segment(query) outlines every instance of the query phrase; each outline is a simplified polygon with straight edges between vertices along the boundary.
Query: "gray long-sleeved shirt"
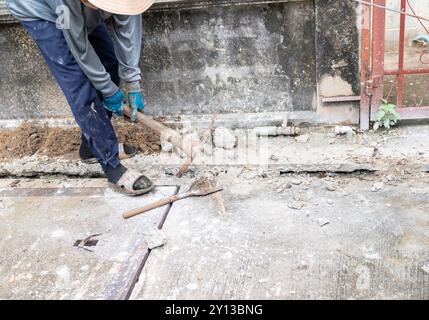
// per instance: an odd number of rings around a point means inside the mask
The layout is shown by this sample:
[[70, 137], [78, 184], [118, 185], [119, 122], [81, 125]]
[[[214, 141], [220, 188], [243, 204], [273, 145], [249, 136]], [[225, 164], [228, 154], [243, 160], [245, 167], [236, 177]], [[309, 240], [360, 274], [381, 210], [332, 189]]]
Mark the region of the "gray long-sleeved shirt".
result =
[[[101, 91], [104, 96], [112, 96], [119, 88], [113, 83], [109, 74], [104, 67], [88, 39], [88, 35], [109, 15], [101, 10], [95, 10], [83, 5], [80, 0], [5, 0], [12, 14], [19, 20], [25, 21], [44, 20], [55, 23], [62, 29], [64, 36], [73, 55], [82, 70], [97, 90]], [[119, 62], [119, 74], [122, 79], [129, 82], [141, 80], [141, 72], [138, 66], [140, 58], [142, 39], [142, 15], [131, 16], [117, 15], [113, 14], [112, 18], [113, 22], [113, 41], [117, 58]]]

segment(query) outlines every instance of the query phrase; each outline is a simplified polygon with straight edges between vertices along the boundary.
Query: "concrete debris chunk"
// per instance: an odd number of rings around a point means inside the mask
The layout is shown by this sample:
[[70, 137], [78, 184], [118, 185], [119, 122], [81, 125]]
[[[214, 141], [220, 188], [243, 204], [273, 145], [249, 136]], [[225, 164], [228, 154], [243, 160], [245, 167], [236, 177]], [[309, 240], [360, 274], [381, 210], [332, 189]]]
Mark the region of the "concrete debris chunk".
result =
[[254, 170], [249, 170], [245, 172], [241, 174], [241, 176], [246, 179], [249, 180], [256, 178], [258, 176], [258, 172]]
[[257, 174], [258, 172], [258, 176], [263, 178], [265, 179], [269, 177], [268, 171], [264, 170], [266, 169], [260, 168], [259, 167]]
[[310, 135], [308, 134], [302, 134], [304, 135], [297, 136], [295, 139], [297, 142], [302, 143], [307, 143], [310, 139]]
[[0, 209], [5, 209], [5, 206], [3, 200], [0, 200]]
[[174, 145], [167, 141], [163, 140], [161, 140], [161, 150], [164, 152], [168, 153], [173, 151], [174, 147]]
[[296, 210], [301, 210], [304, 205], [304, 203], [299, 201], [294, 201], [288, 204], [289, 209], [290, 208]]
[[370, 189], [371, 192], [378, 192], [382, 190], [383, 188], [384, 190], [384, 184], [381, 182], [377, 182], [373, 184]]
[[331, 191], [331, 192], [336, 191], [336, 187], [334, 185], [330, 184], [329, 184], [327, 185], [326, 186], [326, 190]]
[[227, 173], [228, 176], [236, 178], [240, 176], [243, 171], [243, 168], [241, 167], [237, 167], [233, 166], [228, 168]]
[[376, 252], [374, 248], [368, 248], [364, 247], [363, 250], [363, 255], [365, 259], [370, 260], [379, 260], [380, 258], [380, 256], [378, 252]]
[[269, 159], [273, 161], [278, 161], [279, 159], [276, 155], [272, 154]]
[[322, 227], [325, 226], [330, 223], [330, 220], [323, 218], [319, 218], [318, 217], [317, 222], [321, 228]]
[[299, 132], [298, 128], [294, 127], [279, 127], [271, 126], [269, 127], [257, 127], [252, 130], [252, 134], [258, 136], [282, 136], [280, 135], [287, 136], [294, 136], [298, 134], [299, 134]]
[[237, 138], [229, 129], [220, 127], [222, 128], [217, 128], [214, 133], [213, 138], [214, 145], [219, 148], [223, 148], [229, 150], [230, 150], [236, 147], [237, 143]]
[[301, 185], [302, 184], [302, 180], [296, 179], [294, 179], [290, 182], [294, 185]]
[[150, 250], [164, 246], [167, 240], [163, 232], [160, 230], [156, 228], [150, 230], [145, 241], [146, 241], [147, 244], [149, 249], [152, 249]]
[[210, 143], [205, 143], [203, 146], [203, 153], [209, 156], [213, 155], [213, 147], [211, 143], [209, 144]]
[[178, 169], [174, 167], [167, 167], [163, 169], [165, 170], [164, 171], [165, 175], [170, 176], [172, 176], [176, 174]]
[[421, 268], [421, 270], [427, 274], [429, 274], [429, 261], [427, 261]]
[[335, 129], [335, 134], [338, 135], [347, 135], [351, 136], [355, 133], [352, 127], [348, 126], [336, 126]]
[[294, 195], [294, 200], [297, 201], [305, 202], [308, 201], [308, 198], [306, 194], [304, 193], [298, 193]]

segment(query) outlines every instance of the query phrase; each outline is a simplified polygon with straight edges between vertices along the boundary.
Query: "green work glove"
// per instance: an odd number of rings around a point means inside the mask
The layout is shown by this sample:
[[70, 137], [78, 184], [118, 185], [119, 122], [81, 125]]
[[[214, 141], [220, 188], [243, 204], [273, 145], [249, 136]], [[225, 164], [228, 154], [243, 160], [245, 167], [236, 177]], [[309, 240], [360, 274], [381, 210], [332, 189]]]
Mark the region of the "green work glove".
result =
[[125, 97], [123, 93], [119, 88], [116, 93], [112, 96], [108, 97], [104, 97], [104, 99], [103, 103], [105, 108], [119, 116], [123, 116], [123, 108], [125, 101]]
[[142, 89], [139, 81], [135, 81], [131, 82], [127, 82], [126, 85], [127, 98], [129, 105], [132, 110], [131, 121], [135, 123], [137, 116], [137, 112], [139, 111], [143, 112], [143, 111], [145, 107], [143, 100], [143, 98]]

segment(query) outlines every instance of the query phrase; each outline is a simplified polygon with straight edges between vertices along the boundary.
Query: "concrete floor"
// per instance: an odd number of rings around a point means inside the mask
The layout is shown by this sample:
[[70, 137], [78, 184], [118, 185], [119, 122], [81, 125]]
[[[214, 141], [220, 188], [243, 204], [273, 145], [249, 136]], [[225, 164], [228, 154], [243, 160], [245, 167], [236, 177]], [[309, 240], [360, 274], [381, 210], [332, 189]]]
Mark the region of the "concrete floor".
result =
[[[0, 179], [0, 249], [2, 253], [0, 264], [0, 299], [125, 299], [130, 294], [133, 299], [429, 299], [429, 175], [424, 173], [419, 176], [403, 175], [346, 175], [323, 176], [309, 175], [239, 178], [226, 174], [218, 176], [225, 188], [223, 195], [226, 211], [222, 211], [219, 202], [213, 197], [189, 199], [173, 204], [161, 232], [167, 237], [164, 245], [149, 252], [146, 244], [153, 229], [162, 223], [166, 207], [125, 222], [121, 217], [122, 212], [175, 192], [176, 187], [163, 187], [151, 195], [140, 198], [126, 198], [106, 190], [103, 179], [21, 179], [19, 183], [12, 179]], [[92, 252], [72, 247], [75, 241], [93, 233], [102, 233]], [[183, 190], [192, 182], [189, 178], [178, 180], [167, 177], [157, 181], [160, 185], [168, 182], [174, 185], [180, 182]], [[384, 188], [377, 192], [369, 191], [374, 182], [384, 182]], [[133, 284], [140, 274], [140, 279], [134, 289]], [[148, 255], [148, 259], [141, 272], [140, 268]]]
[[[182, 161], [177, 155], [164, 153], [154, 156], [141, 156], [128, 160], [127, 165], [143, 171], [160, 186], [155, 193], [137, 198], [124, 197], [108, 190], [104, 179], [60, 178], [51, 174], [91, 175], [98, 166], [84, 167], [76, 160], [54, 158], [45, 160], [35, 157], [0, 163], [0, 175], [48, 175], [44, 178], [0, 179], [0, 299], [279, 299], [429, 299], [429, 141], [429, 125], [396, 128], [389, 132], [365, 133], [348, 137], [331, 135], [333, 128], [312, 128], [304, 135], [297, 138], [277, 137], [262, 141], [242, 138], [236, 150], [215, 149], [212, 156], [200, 155], [183, 179], [173, 177]], [[221, 202], [213, 196], [183, 200], [170, 208], [163, 208], [127, 221], [120, 216], [123, 212], [177, 192], [177, 185], [184, 191], [196, 176], [216, 174], [225, 188], [222, 194], [226, 212], [222, 211]], [[97, 245], [88, 251], [74, 246], [75, 241], [100, 232]], [[164, 235], [167, 243], [151, 251], [148, 242]], [[161, 234], [153, 230], [163, 225]]]
[[[274, 183], [268, 183], [270, 179], [247, 181], [224, 181], [225, 186], [224, 197], [227, 213], [219, 213], [219, 204], [213, 198], [184, 201], [174, 205], [169, 215], [163, 230], [169, 240], [166, 245], [151, 254], [131, 298], [138, 299], [429, 299], [429, 275], [424, 267], [429, 261], [429, 177], [407, 181], [390, 181], [380, 192], [371, 192], [372, 179], [346, 178], [340, 176], [335, 178], [299, 177], [278, 178]], [[278, 190], [289, 184], [293, 186], [283, 192]]]
[[[137, 198], [125, 198], [105, 188], [104, 181], [75, 180], [68, 182], [53, 180], [40, 180], [36, 179], [20, 183], [18, 187], [10, 187], [7, 180], [1, 180], [0, 199], [0, 250], [1, 254], [0, 267], [0, 299], [122, 299], [126, 298], [148, 253], [147, 239], [156, 234], [154, 230], [162, 223], [167, 208], [161, 208], [153, 211], [146, 216], [127, 221], [122, 220], [122, 212], [140, 206], [146, 201], [152, 201], [173, 194], [177, 191], [177, 187], [163, 187], [148, 196]], [[95, 238], [98, 242], [96, 246], [86, 248], [93, 252], [73, 246], [77, 240], [82, 240], [92, 234], [101, 234]]]

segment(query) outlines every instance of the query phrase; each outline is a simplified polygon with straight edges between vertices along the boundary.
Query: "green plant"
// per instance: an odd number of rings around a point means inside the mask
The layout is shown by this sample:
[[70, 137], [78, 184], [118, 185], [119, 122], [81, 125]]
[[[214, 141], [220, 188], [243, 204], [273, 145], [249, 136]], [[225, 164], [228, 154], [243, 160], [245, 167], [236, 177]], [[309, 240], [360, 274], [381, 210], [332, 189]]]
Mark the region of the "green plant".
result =
[[398, 120], [400, 120], [400, 114], [394, 109], [396, 109], [396, 105], [389, 103], [385, 100], [382, 100], [382, 104], [380, 105], [379, 110], [376, 115], [376, 121], [375, 121], [372, 129], [377, 130], [381, 127], [388, 129], [393, 126], [397, 124]]

